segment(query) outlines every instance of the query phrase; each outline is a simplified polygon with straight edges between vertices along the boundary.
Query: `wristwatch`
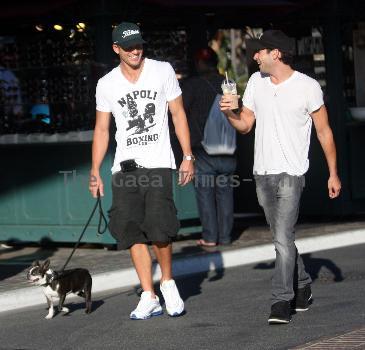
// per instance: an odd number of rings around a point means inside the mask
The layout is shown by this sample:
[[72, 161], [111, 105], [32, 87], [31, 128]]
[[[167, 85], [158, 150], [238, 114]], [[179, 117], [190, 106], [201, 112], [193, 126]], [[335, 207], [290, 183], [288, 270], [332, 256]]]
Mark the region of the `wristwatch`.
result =
[[195, 159], [194, 155], [190, 154], [192, 155], [184, 155], [183, 158], [185, 160], [191, 161], [195, 161]]

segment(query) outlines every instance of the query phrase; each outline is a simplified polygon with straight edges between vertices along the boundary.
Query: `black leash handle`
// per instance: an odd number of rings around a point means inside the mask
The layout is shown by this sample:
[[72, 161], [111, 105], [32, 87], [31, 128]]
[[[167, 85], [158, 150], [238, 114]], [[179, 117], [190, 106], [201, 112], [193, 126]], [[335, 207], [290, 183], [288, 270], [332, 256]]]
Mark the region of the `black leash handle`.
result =
[[[97, 199], [93, 209], [85, 225], [81, 234], [72, 251], [66, 262], [60, 272], [62, 273], [71, 259], [75, 251], [78, 247], [82, 238], [94, 215], [97, 208], [98, 206], [99, 210], [99, 211], [98, 234], [102, 234], [106, 231], [107, 227], [107, 220], [102, 209], [100, 193], [98, 189], [97, 195]], [[104, 223], [104, 227], [102, 230], [101, 227], [103, 221]]]

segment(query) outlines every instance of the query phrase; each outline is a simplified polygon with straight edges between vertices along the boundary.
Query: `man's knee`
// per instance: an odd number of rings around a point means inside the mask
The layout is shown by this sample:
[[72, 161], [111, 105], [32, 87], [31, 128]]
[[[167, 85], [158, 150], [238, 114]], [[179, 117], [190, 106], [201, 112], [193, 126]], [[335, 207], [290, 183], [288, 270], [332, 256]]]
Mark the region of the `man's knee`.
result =
[[275, 249], [284, 259], [289, 258], [296, 257], [296, 248], [294, 240], [285, 238], [286, 237], [279, 237], [279, 240], [278, 238], [274, 240], [274, 243]]
[[171, 242], [162, 242], [156, 241], [158, 242], [152, 242], [152, 245], [158, 248], [158, 249], [169, 248], [170, 245], [171, 247]]

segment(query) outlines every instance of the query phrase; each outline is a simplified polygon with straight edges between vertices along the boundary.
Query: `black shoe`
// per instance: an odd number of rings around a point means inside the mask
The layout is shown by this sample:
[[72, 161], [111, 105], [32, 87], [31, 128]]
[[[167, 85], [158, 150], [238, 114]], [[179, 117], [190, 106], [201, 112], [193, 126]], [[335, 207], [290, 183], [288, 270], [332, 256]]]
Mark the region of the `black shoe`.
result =
[[311, 288], [310, 284], [307, 284], [305, 287], [298, 289], [292, 303], [292, 307], [295, 311], [300, 312], [309, 310], [308, 309], [312, 299], [312, 295]]
[[291, 315], [290, 303], [287, 301], [280, 301], [278, 302], [277, 302], [271, 306], [271, 313], [269, 317], [268, 322], [270, 324], [286, 324], [290, 322], [290, 313]]

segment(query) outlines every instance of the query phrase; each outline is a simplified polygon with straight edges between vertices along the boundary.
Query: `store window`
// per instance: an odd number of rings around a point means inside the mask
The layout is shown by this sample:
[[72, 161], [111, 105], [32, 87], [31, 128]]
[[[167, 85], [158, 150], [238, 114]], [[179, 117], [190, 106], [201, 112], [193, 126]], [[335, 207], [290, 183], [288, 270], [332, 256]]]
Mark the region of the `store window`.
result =
[[153, 59], [167, 61], [173, 66], [179, 80], [185, 78], [190, 74], [188, 64], [187, 48], [188, 50], [187, 34], [185, 29], [179, 29], [175, 30], [146, 31], [142, 34], [147, 43], [145, 46], [144, 53], [146, 57]]
[[218, 55], [219, 60], [218, 69], [223, 76], [227, 72], [228, 77], [237, 83], [238, 92], [241, 96], [248, 81], [249, 73], [249, 62], [252, 61], [247, 55], [246, 44], [246, 39], [255, 36], [258, 31], [247, 28], [245, 29], [219, 29], [209, 43], [212, 48]]
[[[239, 91], [242, 95], [250, 75], [259, 69], [252, 57], [254, 53], [250, 51], [248, 41], [253, 38], [257, 38], [265, 30], [262, 28], [246, 27], [242, 29], [222, 29], [218, 30], [210, 42], [210, 46], [218, 53], [219, 59], [219, 70], [223, 75], [226, 71], [237, 83]], [[294, 58], [293, 68], [312, 77], [318, 81], [325, 92], [326, 86], [326, 81], [325, 58], [322, 37], [322, 28], [318, 27], [312, 28], [308, 27], [307, 34], [295, 37], [296, 54]], [[290, 29], [288, 33], [290, 37]]]
[[70, 131], [79, 131], [92, 129], [94, 122], [95, 106], [94, 97], [96, 80], [102, 75], [103, 69], [95, 64], [92, 31], [86, 23], [77, 23], [72, 25], [52, 25], [46, 26], [38, 25], [30, 26], [20, 31], [13, 36], [6, 36], [0, 37], [0, 134], [63, 133]]

